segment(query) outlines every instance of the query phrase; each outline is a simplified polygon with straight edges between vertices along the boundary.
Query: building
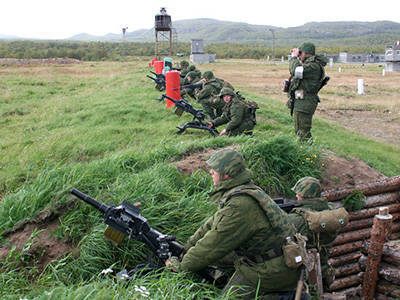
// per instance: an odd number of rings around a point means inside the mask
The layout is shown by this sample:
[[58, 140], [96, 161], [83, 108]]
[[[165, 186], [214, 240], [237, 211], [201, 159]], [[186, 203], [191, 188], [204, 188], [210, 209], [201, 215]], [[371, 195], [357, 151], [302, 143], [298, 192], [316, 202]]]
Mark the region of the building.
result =
[[366, 53], [355, 53], [341, 52], [338, 57], [337, 62], [340, 63], [378, 63], [385, 62], [385, 54], [383, 53], [372, 53], [374, 52]]
[[386, 49], [385, 55], [386, 71], [391, 72], [400, 72], [400, 41], [398, 41], [392, 46], [387, 46]]
[[207, 63], [215, 62], [215, 60], [216, 54], [212, 54], [204, 53], [204, 44], [202, 39], [192, 39], [191, 42], [191, 50], [190, 61], [194, 63], [200, 64]]

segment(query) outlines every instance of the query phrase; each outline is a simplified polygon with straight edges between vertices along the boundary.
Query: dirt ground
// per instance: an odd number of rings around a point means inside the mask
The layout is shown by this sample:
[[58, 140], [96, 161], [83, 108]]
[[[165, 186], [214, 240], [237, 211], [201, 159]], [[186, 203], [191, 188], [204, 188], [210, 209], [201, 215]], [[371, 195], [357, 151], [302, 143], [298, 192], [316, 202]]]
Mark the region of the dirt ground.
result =
[[[326, 66], [326, 73], [331, 79], [328, 84], [320, 93], [321, 102], [317, 108], [316, 116], [337, 123], [346, 128], [360, 133], [365, 136], [376, 140], [400, 146], [400, 73], [393, 72], [382, 74], [384, 66], [373, 64], [364, 67], [358, 64], [335, 65], [331, 68]], [[288, 63], [272, 62], [264, 62], [253, 60], [240, 60], [240, 64], [236, 64], [234, 60], [223, 60], [211, 67], [216, 76], [226, 79], [238, 89], [246, 89], [276, 100], [286, 103], [287, 99], [285, 94], [281, 92], [282, 81], [288, 77]], [[357, 78], [363, 78], [365, 83], [365, 95], [357, 95]]]
[[59, 216], [65, 213], [65, 209], [61, 209], [56, 213], [47, 210], [43, 211], [38, 217], [31, 221], [25, 221], [2, 235], [9, 241], [5, 244], [0, 246], [0, 260], [5, 260], [9, 254], [12, 247], [15, 246], [17, 250], [22, 250], [25, 245], [29, 240], [35, 231], [41, 231], [31, 240], [32, 244], [30, 248], [26, 253], [30, 260], [29, 264], [38, 268], [38, 273], [42, 272], [48, 263], [53, 260], [74, 252], [74, 248], [68, 243], [62, 240], [56, 238], [55, 233], [59, 226]]

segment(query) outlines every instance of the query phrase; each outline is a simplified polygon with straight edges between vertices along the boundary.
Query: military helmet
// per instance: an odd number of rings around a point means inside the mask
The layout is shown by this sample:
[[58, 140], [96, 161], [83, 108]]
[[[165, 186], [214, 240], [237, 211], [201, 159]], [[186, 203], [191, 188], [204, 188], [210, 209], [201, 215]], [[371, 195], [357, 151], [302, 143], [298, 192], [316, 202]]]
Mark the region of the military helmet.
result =
[[226, 150], [221, 150], [213, 154], [207, 162], [208, 166], [212, 169], [220, 174], [224, 175], [228, 175], [234, 177], [239, 174], [243, 172], [246, 168], [246, 163], [242, 155], [238, 152], [232, 149], [228, 149]]
[[214, 78], [214, 75], [212, 71], [206, 71], [204, 72], [202, 77], [207, 79], [211, 79]]
[[321, 187], [320, 182], [318, 179], [311, 177], [303, 177], [298, 181], [292, 189], [296, 194], [296, 195], [300, 195], [301, 197], [308, 198], [319, 197], [321, 194]]
[[193, 65], [190, 65], [188, 69], [190, 70], [188, 71], [193, 71], [197, 68]]
[[180, 62], [180, 66], [183, 67], [188, 67], [189, 65], [189, 63], [185, 60], [184, 60]]
[[229, 95], [234, 96], [235, 94], [232, 89], [228, 88], [222, 88], [218, 96], [221, 97], [223, 97], [225, 95]]
[[312, 43], [307, 42], [300, 45], [299, 50], [306, 53], [306, 54], [310, 54], [315, 55], [315, 45]]
[[190, 79], [192, 80], [198, 77], [197, 73], [193, 71], [191, 71], [187, 73], [186, 78], [188, 77], [192, 78]]

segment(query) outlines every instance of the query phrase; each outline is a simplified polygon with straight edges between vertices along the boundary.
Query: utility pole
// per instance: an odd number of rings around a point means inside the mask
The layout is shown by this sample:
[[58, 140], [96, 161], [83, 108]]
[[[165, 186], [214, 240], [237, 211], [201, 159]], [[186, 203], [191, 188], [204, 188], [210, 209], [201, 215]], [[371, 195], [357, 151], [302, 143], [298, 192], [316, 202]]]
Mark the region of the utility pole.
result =
[[271, 29], [273, 28], [269, 29], [269, 30], [272, 34], [272, 43], [273, 41], [272, 48], [272, 60], [274, 60], [275, 56], [275, 29]]

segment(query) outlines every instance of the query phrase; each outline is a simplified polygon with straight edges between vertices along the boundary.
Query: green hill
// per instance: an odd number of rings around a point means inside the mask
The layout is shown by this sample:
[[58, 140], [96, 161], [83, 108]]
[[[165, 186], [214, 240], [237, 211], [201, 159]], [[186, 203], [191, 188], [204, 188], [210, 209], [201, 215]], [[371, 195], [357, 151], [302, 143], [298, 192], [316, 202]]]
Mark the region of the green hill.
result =
[[[253, 25], [245, 23], [223, 21], [203, 18], [205, 19], [198, 19], [182, 20], [173, 22], [173, 26], [177, 33], [179, 42], [188, 42], [192, 39], [204, 38], [205, 44], [230, 42], [233, 43], [244, 43], [257, 45], [272, 46], [273, 39], [270, 28], [275, 31], [276, 44], [280, 46], [292, 46], [304, 40], [308, 40], [313, 41], [323, 46], [358, 45], [356, 46], [368, 45], [375, 46], [391, 44], [400, 37], [400, 23], [388, 21], [364, 22], [313, 22], [307, 23], [301, 26], [285, 28], [266, 25]], [[154, 29], [143, 29], [131, 32], [128, 32], [125, 37], [126, 41], [137, 42], [150, 42], [154, 40]], [[101, 37], [97, 36], [83, 36], [81, 34], [69, 38], [69, 40], [94, 41], [112, 41], [121, 40], [121, 35], [115, 34], [110, 34]]]

